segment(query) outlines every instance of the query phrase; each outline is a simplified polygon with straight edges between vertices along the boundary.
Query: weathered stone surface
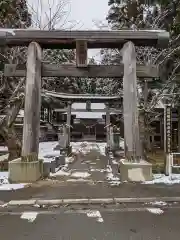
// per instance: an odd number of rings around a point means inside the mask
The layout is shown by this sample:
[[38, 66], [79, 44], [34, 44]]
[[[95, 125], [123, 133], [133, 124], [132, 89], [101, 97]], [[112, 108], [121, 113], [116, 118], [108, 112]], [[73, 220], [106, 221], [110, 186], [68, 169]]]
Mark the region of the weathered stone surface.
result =
[[29, 183], [34, 182], [40, 179], [42, 175], [43, 168], [42, 165], [42, 161], [38, 160], [33, 162], [25, 162], [21, 161], [21, 158], [19, 158], [9, 162], [9, 180], [10, 182], [19, 183]]
[[56, 167], [57, 167], [61, 165], [65, 165], [65, 155], [61, 155], [58, 157], [56, 157]]
[[120, 175], [121, 181], [125, 181], [136, 182], [148, 181], [152, 180], [152, 164], [149, 163], [145, 161], [141, 161], [137, 163], [133, 163], [126, 160], [124, 160], [120, 162]]
[[55, 173], [56, 165], [56, 160], [54, 158], [52, 161], [51, 159], [50, 171], [53, 173]]
[[45, 178], [49, 177], [51, 170], [51, 162], [43, 162], [43, 175], [42, 173], [43, 177], [44, 178]]

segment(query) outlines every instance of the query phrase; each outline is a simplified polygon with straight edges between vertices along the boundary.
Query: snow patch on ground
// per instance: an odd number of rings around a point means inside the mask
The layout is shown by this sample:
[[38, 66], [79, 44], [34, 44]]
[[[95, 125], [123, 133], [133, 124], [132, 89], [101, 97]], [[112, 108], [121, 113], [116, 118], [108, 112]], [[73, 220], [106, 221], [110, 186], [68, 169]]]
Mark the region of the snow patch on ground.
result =
[[121, 137], [120, 144], [121, 149], [124, 149], [124, 139], [122, 138]]
[[166, 176], [163, 174], [154, 174], [153, 176], [153, 180], [151, 181], [146, 181], [142, 183], [145, 184], [159, 184], [157, 183], [161, 184], [159, 183], [170, 185], [175, 184], [179, 184], [180, 182], [180, 174], [173, 174], [170, 176]]
[[77, 153], [81, 153], [85, 155], [89, 153], [90, 153], [91, 150], [95, 150], [99, 151], [102, 155], [105, 155], [105, 149], [106, 143], [102, 143], [86, 142], [71, 142], [72, 150], [72, 152]]
[[106, 172], [108, 173], [112, 173], [112, 169], [110, 165], [107, 165]]
[[67, 170], [70, 170], [68, 168], [68, 164], [65, 164], [62, 168], [54, 173], [50, 173], [51, 178], [52, 177], [59, 176], [68, 176], [72, 173], [71, 172]]
[[87, 179], [81, 178], [77, 178], [79, 179], [68, 179], [67, 182], [90, 182], [92, 181]]
[[23, 183], [17, 184], [10, 184], [8, 180], [8, 172], [0, 172], [0, 191], [2, 190], [7, 191], [21, 189], [25, 187], [25, 185], [28, 185]]
[[71, 175], [71, 177], [76, 178], [87, 178], [91, 175], [87, 172], [73, 172]]
[[50, 173], [51, 178], [52, 177], [57, 176], [69, 176], [70, 174], [70, 172], [65, 171], [61, 169], [62, 170], [60, 170], [55, 173]]
[[88, 160], [87, 160], [82, 163], [90, 164], [92, 162]]
[[99, 222], [104, 222], [104, 221], [99, 211], [95, 210], [96, 211], [90, 210], [87, 212], [87, 216], [93, 218], [97, 219], [95, 220]]
[[103, 154], [105, 156], [106, 155], [105, 152], [106, 143], [97, 143], [97, 145], [102, 156]]
[[92, 148], [92, 144], [87, 142], [72, 142], [71, 144], [72, 148], [72, 152], [77, 153], [75, 154], [81, 153], [85, 155], [89, 153], [90, 152]]
[[113, 161], [112, 159], [112, 164], [118, 165], [119, 163], [114, 159]]
[[38, 214], [37, 212], [25, 212], [21, 215], [21, 219], [27, 219], [29, 223], [30, 222], [33, 222], [36, 218]]
[[65, 163], [68, 164], [73, 162], [74, 161], [74, 157], [66, 157], [65, 159]]
[[93, 172], [106, 172], [106, 169], [99, 169], [91, 168], [90, 171]]
[[120, 185], [121, 181], [120, 181], [119, 177], [114, 176], [113, 171], [110, 165], [107, 165], [107, 170], [106, 168], [107, 173], [106, 178], [110, 185], [112, 186], [116, 186]]
[[164, 212], [162, 209], [158, 208], [147, 208], [147, 212], [148, 211], [151, 213], [158, 215], [165, 213]]
[[0, 185], [0, 191], [3, 190], [3, 191], [7, 191], [16, 190], [24, 188], [26, 184], [20, 184], [22, 183], [18, 184], [4, 184]]
[[7, 151], [8, 151], [8, 148], [5, 146], [0, 146], [0, 151], [4, 151], [2, 152]]
[[155, 202], [150, 202], [145, 204], [156, 206], [165, 206], [168, 204], [166, 202], [162, 201], [153, 201]]
[[112, 181], [120, 181], [119, 178], [114, 176], [113, 173], [108, 173], [107, 176], [107, 180]]

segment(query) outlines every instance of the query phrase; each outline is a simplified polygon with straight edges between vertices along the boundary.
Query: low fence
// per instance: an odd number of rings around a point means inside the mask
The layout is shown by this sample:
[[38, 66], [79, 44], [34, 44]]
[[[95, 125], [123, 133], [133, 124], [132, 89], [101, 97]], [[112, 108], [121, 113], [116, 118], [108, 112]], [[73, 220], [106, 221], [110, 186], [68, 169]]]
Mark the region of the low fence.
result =
[[166, 173], [167, 175], [171, 175], [173, 171], [173, 169], [180, 169], [180, 152], [175, 152], [168, 154], [166, 158]]

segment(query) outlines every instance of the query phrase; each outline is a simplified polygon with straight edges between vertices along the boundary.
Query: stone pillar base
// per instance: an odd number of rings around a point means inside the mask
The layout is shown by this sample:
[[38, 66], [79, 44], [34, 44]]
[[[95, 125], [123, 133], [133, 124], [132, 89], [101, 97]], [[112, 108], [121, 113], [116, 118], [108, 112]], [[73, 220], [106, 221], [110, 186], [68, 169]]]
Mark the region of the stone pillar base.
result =
[[52, 150], [57, 151], [61, 149], [61, 147], [58, 143], [54, 148], [54, 149]]
[[9, 162], [9, 181], [13, 183], [31, 183], [36, 181], [40, 179], [42, 175], [43, 169], [43, 162], [40, 160], [35, 161], [31, 162], [23, 162], [22, 163], [21, 158], [19, 158]]
[[138, 182], [148, 181], [152, 180], [152, 164], [149, 163], [145, 161], [142, 161], [138, 163], [133, 163], [126, 160], [124, 160], [120, 162], [120, 175], [121, 181]]
[[62, 165], [65, 165], [65, 155], [61, 155], [58, 157], [56, 157], [56, 167], [58, 167]]

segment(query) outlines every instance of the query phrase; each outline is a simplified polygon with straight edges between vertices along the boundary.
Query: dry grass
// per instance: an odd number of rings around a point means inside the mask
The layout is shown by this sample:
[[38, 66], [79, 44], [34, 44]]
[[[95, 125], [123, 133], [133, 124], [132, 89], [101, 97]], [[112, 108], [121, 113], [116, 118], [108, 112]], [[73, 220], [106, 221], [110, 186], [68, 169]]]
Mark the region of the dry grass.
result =
[[164, 173], [164, 153], [163, 151], [158, 149], [159, 150], [154, 151], [150, 153], [148, 153], [148, 162], [152, 163], [152, 167], [153, 173]]
[[164, 154], [163, 150], [161, 150], [157, 149], [159, 150], [149, 153], [148, 154], [148, 161], [152, 163], [152, 164], [156, 163], [157, 164], [164, 164]]
[[[164, 151], [162, 150], [158, 150], [160, 149], [157, 150], [152, 153], [148, 153], [148, 160], [151, 164], [152, 162], [153, 168], [153, 172], [156, 173], [164, 173], [164, 160], [165, 162]], [[173, 164], [176, 165], [180, 166], [180, 155], [174, 155], [173, 160]], [[175, 173], [179, 173], [179, 169], [175, 168], [177, 169], [173, 169], [174, 174]]]

